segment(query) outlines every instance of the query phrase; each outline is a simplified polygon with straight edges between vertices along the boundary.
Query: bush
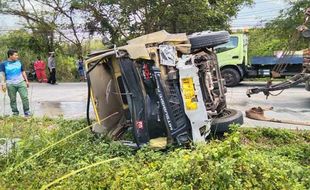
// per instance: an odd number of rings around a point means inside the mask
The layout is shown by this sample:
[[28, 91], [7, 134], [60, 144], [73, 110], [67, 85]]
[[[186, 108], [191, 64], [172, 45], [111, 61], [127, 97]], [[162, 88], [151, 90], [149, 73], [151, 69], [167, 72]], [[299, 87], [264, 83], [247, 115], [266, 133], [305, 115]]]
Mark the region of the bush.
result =
[[17, 137], [21, 139], [15, 149], [9, 155], [0, 155], [0, 166], [1, 170], [0, 185], [3, 189], [37, 189], [71, 172], [90, 165], [99, 161], [117, 157], [121, 159], [99, 165], [84, 171], [79, 172], [52, 185], [51, 189], [306, 189], [310, 188], [309, 140], [310, 132], [269, 129], [237, 129], [222, 140], [213, 139], [207, 144], [199, 144], [189, 149], [175, 147], [165, 151], [155, 151], [147, 147], [136, 152], [117, 142], [112, 142], [106, 139], [97, 139], [87, 130], [46, 151], [16, 168], [21, 163], [32, 155], [55, 142], [87, 126], [85, 121], [70, 121], [61, 119], [53, 120], [46, 118], [40, 119], [32, 118], [28, 120], [17, 118], [4, 118], [0, 123], [1, 128], [0, 135], [3, 139]]
[[56, 53], [56, 76], [57, 80], [64, 81], [74, 81], [78, 78], [76, 76], [77, 70], [76, 65], [76, 61], [74, 57], [62, 55], [61, 53]]

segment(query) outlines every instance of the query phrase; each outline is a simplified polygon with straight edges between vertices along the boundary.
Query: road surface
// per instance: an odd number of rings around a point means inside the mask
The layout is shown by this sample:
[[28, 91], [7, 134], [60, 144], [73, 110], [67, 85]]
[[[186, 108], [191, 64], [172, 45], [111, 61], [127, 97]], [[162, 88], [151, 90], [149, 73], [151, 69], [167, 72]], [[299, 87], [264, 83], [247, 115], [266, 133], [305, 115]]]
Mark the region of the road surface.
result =
[[[275, 97], [271, 96], [266, 100], [265, 96], [262, 94], [253, 95], [250, 99], [245, 94], [247, 89], [253, 86], [262, 86], [264, 83], [244, 82], [240, 86], [232, 88], [228, 88], [227, 99], [228, 107], [241, 110], [245, 116], [245, 111], [253, 107], [259, 106], [264, 107], [274, 107], [274, 110], [266, 112], [265, 115], [269, 117], [273, 117], [279, 119], [284, 119], [300, 121], [310, 121], [310, 92], [305, 91], [303, 87], [298, 87], [286, 90], [280, 95]], [[78, 118], [86, 118], [87, 87], [86, 83], [62, 83], [55, 85], [35, 83], [31, 83], [30, 89], [28, 89], [31, 111], [37, 117], [45, 116], [52, 117], [57, 117], [61, 115], [65, 118], [73, 119]], [[244, 118], [244, 126], [255, 127], [272, 127], [277, 128], [310, 129], [310, 126], [301, 126], [289, 124], [275, 123], [260, 121]], [[7, 115], [11, 114], [8, 96], [0, 92], [0, 115]], [[20, 112], [21, 110], [21, 103], [18, 97], [19, 103], [18, 103]], [[93, 111], [90, 116], [94, 117]]]
[[[273, 107], [273, 111], [266, 111], [264, 116], [284, 120], [310, 122], [310, 92], [306, 91], [303, 85], [293, 88], [285, 90], [278, 96], [269, 96], [267, 100], [266, 97], [263, 93], [252, 95], [250, 99], [245, 95], [247, 89], [254, 86], [261, 87], [266, 83], [258, 82], [243, 82], [240, 86], [232, 88], [228, 88], [227, 97], [228, 106], [235, 109], [242, 111], [245, 117], [245, 111], [258, 106], [265, 108], [269, 107]], [[276, 123], [261, 121], [254, 120], [244, 117], [244, 126], [252, 126], [265, 127], [263, 126], [278, 128], [302, 129], [306, 129], [310, 130], [310, 126], [294, 125], [290, 124]], [[272, 94], [276, 94], [279, 92], [275, 92]]]
[[[62, 116], [65, 118], [86, 118], [87, 87], [86, 83], [60, 83], [57, 85], [53, 85], [45, 83], [30, 83], [30, 87], [28, 89], [28, 93], [30, 104], [31, 113], [35, 116], [42, 117], [40, 116], [55, 117]], [[9, 103], [9, 97], [4, 95], [3, 93], [0, 93], [0, 107], [0, 115], [5, 115], [11, 114], [11, 111]], [[20, 114], [22, 114], [22, 107], [21, 100], [18, 98], [19, 103], [18, 104]]]

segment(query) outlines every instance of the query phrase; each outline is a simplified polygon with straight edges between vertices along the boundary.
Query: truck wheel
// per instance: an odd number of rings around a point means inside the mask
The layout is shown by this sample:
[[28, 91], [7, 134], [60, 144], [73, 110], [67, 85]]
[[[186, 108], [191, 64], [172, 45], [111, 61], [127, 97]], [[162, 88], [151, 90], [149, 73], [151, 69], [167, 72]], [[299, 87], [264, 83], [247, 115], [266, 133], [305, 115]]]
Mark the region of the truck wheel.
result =
[[238, 71], [232, 68], [226, 68], [221, 71], [222, 76], [225, 80], [226, 82], [226, 86], [230, 87], [237, 86], [239, 83], [241, 79], [241, 77]]
[[202, 32], [194, 33], [188, 36], [189, 39], [191, 44], [191, 49], [194, 50], [194, 49], [207, 48], [215, 47], [215, 46], [223, 44], [228, 42], [230, 37], [229, 33], [226, 31], [211, 32], [209, 31], [204, 31]]
[[228, 132], [229, 130], [229, 125], [232, 124], [243, 124], [243, 116], [241, 111], [239, 111], [232, 109], [225, 109], [218, 117], [213, 119], [211, 125], [211, 134], [220, 133]]

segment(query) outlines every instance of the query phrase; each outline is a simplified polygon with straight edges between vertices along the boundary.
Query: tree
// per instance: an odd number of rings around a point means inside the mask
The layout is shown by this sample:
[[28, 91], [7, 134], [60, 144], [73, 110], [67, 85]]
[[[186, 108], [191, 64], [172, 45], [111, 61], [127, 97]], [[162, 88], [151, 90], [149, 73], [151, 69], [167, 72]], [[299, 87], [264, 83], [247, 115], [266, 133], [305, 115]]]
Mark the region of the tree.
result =
[[167, 30], [169, 32], [183, 32], [190, 33], [209, 29], [211, 30], [224, 29], [228, 29], [231, 18], [235, 16], [242, 6], [252, 4], [254, 0], [228, 0], [224, 1], [204, 0], [130, 0], [99, 0], [77, 1], [77, 0], [71, 3], [73, 8], [83, 11], [87, 17], [87, 28], [91, 33], [98, 32], [110, 38], [112, 43], [119, 43], [129, 38], [163, 29]]
[[45, 39], [48, 51], [53, 51], [56, 35], [75, 45], [76, 49], [78, 55], [82, 55], [82, 40], [78, 33], [80, 28], [82, 28], [82, 25], [77, 24], [78, 15], [77, 10], [72, 9], [70, 0], [2, 0], [1, 12], [5, 14], [15, 15], [24, 18], [26, 22], [26, 28], [29, 28], [35, 36], [39, 36], [44, 39]]
[[208, 30], [220, 30], [224, 29], [229, 30], [231, 18], [237, 15], [238, 11], [245, 5], [251, 5], [253, 1], [243, 0], [214, 1], [200, 0], [193, 0], [189, 1], [185, 0], [175, 0], [171, 5], [166, 12], [163, 19], [160, 19], [159, 24], [159, 28], [163, 28], [171, 32], [182, 32], [191, 33], [199, 31]]
[[273, 35], [273, 30], [268, 28], [257, 28], [249, 30], [248, 37], [249, 35], [248, 55], [249, 57], [258, 56], [273, 56], [273, 52], [277, 50], [283, 50], [285, 46], [284, 43], [285, 40], [279, 38], [275, 38], [274, 33]]
[[266, 24], [266, 29], [264, 29], [265, 43], [266, 41], [270, 42], [272, 41], [274, 42], [272, 46], [273, 48], [268, 47], [273, 51], [278, 50], [300, 50], [309, 47], [309, 40], [301, 37], [300, 33], [295, 29], [304, 23], [305, 16], [304, 12], [309, 6], [309, 0], [301, 0], [299, 1], [289, 1], [290, 7], [289, 9], [281, 10], [281, 14], [277, 18], [270, 22]]
[[296, 29], [299, 26], [304, 22], [305, 17], [304, 12], [309, 6], [309, 0], [302, 0], [298, 1], [290, 1], [289, 4], [291, 5], [288, 9], [282, 10], [279, 16], [273, 20], [266, 24], [265, 28], [252, 29], [249, 34], [250, 38], [249, 43], [249, 56], [265, 55], [273, 55], [273, 51], [282, 50], [289, 50], [294, 51], [304, 49], [309, 47], [309, 40], [301, 37]]
[[0, 63], [2, 59], [3, 60], [7, 59], [7, 53], [8, 49], [18, 49], [21, 61], [25, 64], [26, 69], [29, 69], [32, 62], [35, 60], [36, 56], [40, 55], [40, 56], [44, 57], [44, 54], [41, 49], [38, 48], [42, 46], [41, 45], [42, 41], [39, 39], [32, 40], [34, 39], [33, 35], [29, 34], [30, 33], [25, 30], [19, 30], [15, 31], [12, 31], [0, 36], [1, 45], [0, 52]]

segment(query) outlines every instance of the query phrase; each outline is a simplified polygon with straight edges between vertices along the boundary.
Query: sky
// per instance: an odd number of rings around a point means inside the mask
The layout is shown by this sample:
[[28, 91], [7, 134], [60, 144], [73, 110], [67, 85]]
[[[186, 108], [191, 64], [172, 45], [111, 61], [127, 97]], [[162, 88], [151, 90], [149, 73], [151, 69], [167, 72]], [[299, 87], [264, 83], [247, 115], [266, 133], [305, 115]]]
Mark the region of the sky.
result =
[[[288, 7], [288, 4], [284, 1], [286, 0], [255, 0], [255, 4], [251, 7], [243, 7], [239, 13], [238, 14], [237, 18], [233, 19], [232, 24], [231, 22], [232, 28], [247, 28], [260, 26], [267, 21], [269, 21], [279, 15], [280, 10]], [[0, 14], [0, 33], [2, 33], [8, 30], [15, 30], [22, 27], [20, 24], [22, 20], [12, 16], [5, 16]]]
[[273, 19], [279, 15], [279, 11], [281, 10], [289, 7], [288, 3], [283, 0], [255, 0], [255, 4], [251, 7], [246, 7], [242, 8], [235, 19], [234, 18], [231, 24], [233, 29], [234, 28], [243, 28], [248, 27], [248, 28], [260, 26], [263, 26], [264, 23]]
[[21, 27], [21, 25], [19, 24], [22, 20], [14, 16], [12, 16], [4, 15], [0, 14], [0, 32], [3, 31], [1, 32], [8, 30], [12, 30], [17, 29]]

